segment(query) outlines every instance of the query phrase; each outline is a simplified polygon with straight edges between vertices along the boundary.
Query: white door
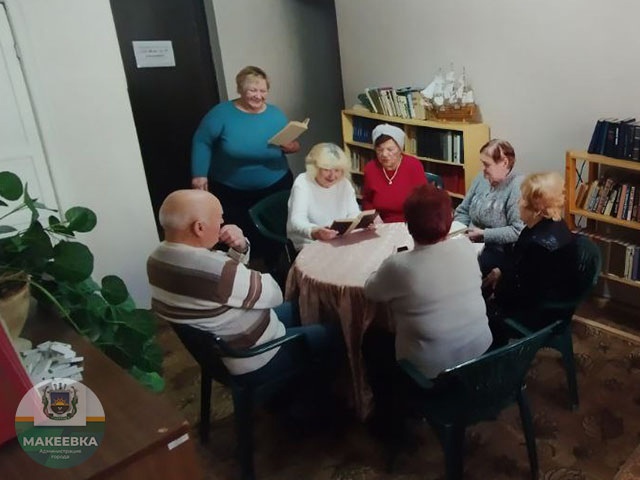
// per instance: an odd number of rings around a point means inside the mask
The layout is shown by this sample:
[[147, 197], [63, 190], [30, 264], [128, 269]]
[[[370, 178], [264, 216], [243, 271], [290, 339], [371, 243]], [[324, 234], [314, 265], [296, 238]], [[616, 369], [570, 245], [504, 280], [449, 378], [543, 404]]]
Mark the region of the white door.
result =
[[[0, 3], [0, 171], [13, 171], [27, 184], [30, 196], [37, 198], [51, 208], [57, 208], [53, 187], [25, 80], [14, 43], [14, 39], [4, 5]], [[27, 216], [20, 218], [14, 218], [11, 223], [15, 225], [21, 224], [26, 220]]]

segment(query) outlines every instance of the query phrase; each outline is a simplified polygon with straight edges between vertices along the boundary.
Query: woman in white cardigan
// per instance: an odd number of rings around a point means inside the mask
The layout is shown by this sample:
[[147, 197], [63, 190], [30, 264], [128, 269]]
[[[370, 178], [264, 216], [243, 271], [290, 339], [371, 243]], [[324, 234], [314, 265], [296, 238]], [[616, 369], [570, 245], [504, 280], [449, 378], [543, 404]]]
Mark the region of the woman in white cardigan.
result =
[[343, 150], [335, 144], [329, 143], [319, 143], [312, 148], [306, 158], [306, 172], [299, 175], [294, 182], [288, 204], [287, 236], [293, 243], [297, 250], [301, 250], [303, 246], [316, 240], [329, 240], [335, 238], [339, 233], [329, 228], [333, 221], [337, 219], [356, 217], [360, 212], [356, 199], [355, 192], [350, 180], [350, 162]]

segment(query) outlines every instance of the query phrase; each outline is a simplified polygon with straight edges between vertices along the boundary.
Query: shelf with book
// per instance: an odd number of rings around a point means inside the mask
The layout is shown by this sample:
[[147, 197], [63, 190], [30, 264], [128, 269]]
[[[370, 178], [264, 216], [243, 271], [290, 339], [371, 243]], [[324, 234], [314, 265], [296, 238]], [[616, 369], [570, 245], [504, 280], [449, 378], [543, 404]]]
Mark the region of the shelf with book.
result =
[[402, 129], [405, 133], [405, 144], [404, 153], [414, 156], [422, 162], [426, 171], [440, 175], [444, 182], [445, 188], [453, 198], [462, 199], [475, 177], [480, 171], [479, 150], [490, 138], [490, 130], [487, 124], [432, 121], [387, 116], [360, 110], [342, 110], [342, 129], [344, 150], [352, 160], [352, 176], [355, 184], [362, 174], [365, 163], [375, 158], [371, 137], [372, 128], [381, 123], [390, 123]]
[[640, 287], [640, 162], [618, 159], [582, 151], [567, 151], [565, 167], [565, 219], [570, 228], [588, 236], [600, 247], [602, 254], [602, 278], [610, 280], [635, 287]]

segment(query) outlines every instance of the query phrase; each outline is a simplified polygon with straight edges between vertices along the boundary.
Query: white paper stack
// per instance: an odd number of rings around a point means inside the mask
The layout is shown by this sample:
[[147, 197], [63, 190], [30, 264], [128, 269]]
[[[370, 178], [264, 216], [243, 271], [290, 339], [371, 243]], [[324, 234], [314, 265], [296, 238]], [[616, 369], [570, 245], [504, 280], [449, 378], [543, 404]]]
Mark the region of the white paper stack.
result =
[[78, 381], [82, 381], [82, 375], [83, 367], [81, 364], [83, 357], [78, 357], [69, 344], [47, 341], [39, 345], [33, 349], [20, 352], [20, 356], [23, 364], [33, 383], [35, 384], [47, 379], [56, 378], [66, 378]]

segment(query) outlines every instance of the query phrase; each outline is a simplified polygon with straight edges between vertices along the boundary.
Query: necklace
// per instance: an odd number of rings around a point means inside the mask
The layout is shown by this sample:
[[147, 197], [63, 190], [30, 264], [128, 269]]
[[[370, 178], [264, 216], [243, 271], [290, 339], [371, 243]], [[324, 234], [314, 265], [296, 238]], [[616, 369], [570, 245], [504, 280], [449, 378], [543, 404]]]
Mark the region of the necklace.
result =
[[389, 175], [387, 173], [386, 169], [383, 167], [382, 166], [383, 173], [388, 182], [389, 185], [391, 185], [399, 170], [399, 169], [401, 162], [400, 162], [396, 168], [392, 176], [390, 178]]

